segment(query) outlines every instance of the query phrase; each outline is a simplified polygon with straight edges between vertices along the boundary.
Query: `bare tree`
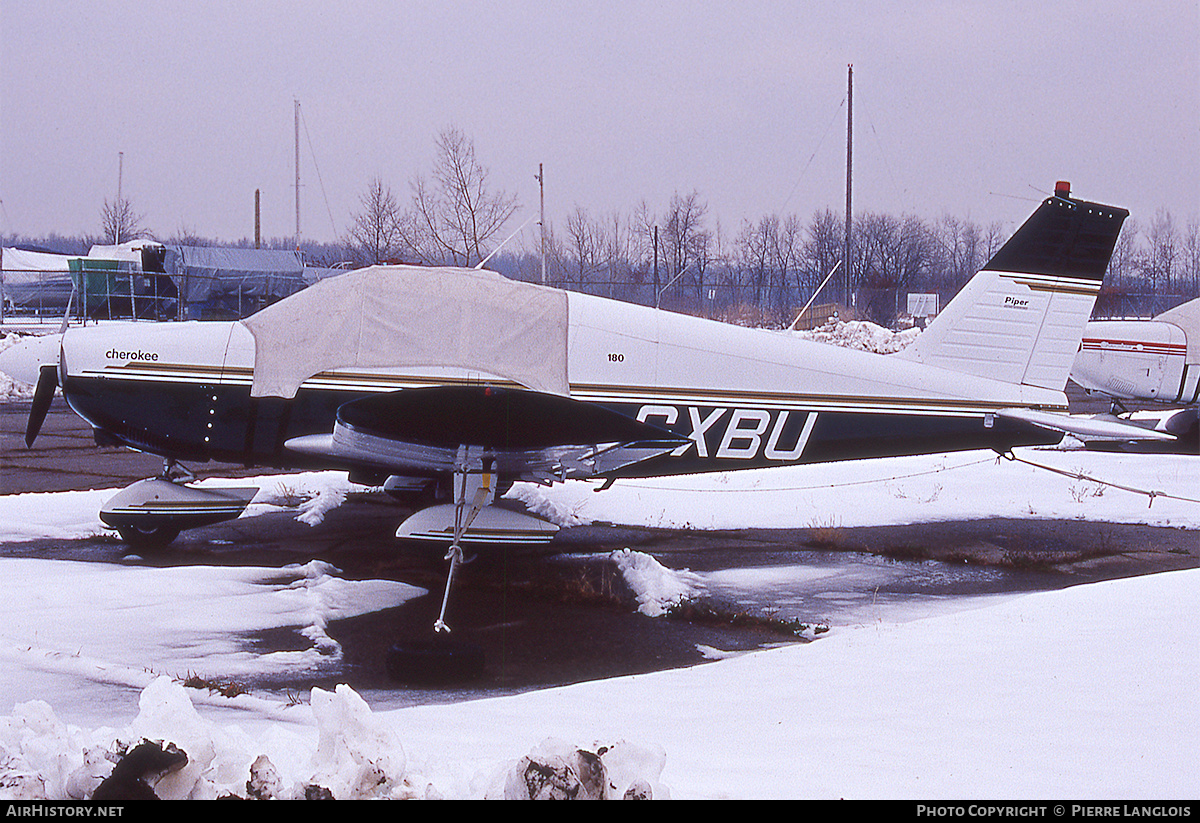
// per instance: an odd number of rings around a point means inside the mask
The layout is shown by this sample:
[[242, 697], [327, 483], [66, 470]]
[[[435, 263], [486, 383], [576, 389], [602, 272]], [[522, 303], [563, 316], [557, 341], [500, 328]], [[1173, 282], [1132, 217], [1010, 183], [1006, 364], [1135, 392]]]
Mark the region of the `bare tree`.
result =
[[753, 305], [762, 306], [764, 293], [769, 287], [771, 277], [772, 249], [777, 241], [779, 225], [778, 217], [773, 215], [763, 217], [756, 223], [746, 222], [735, 243], [735, 259], [737, 268], [740, 274], [738, 285], [751, 291]]
[[1140, 225], [1136, 219], [1131, 218], [1126, 220], [1115, 244], [1106, 275], [1106, 283], [1111, 287], [1123, 293], [1135, 290], [1139, 264], [1138, 252]]
[[640, 277], [634, 262], [638, 254], [638, 231], [618, 213], [593, 220], [582, 206], [577, 206], [567, 219], [566, 254], [578, 288], [596, 294], [606, 294], [612, 298], [620, 294], [628, 299], [636, 292]]
[[1186, 281], [1190, 286], [1190, 296], [1200, 296], [1200, 220], [1193, 218], [1188, 223], [1183, 243], [1183, 259]]
[[[808, 226], [808, 238], [803, 246], [802, 261], [808, 285], [814, 290], [819, 289], [842, 259], [844, 247], [844, 219], [838, 214], [827, 209], [815, 214]], [[825, 303], [834, 299], [835, 292], [826, 284], [826, 290], [820, 294], [819, 302]]]
[[602, 267], [605, 242], [603, 228], [592, 221], [582, 207], [577, 206], [567, 219], [567, 234], [568, 252], [573, 259], [577, 287], [583, 287], [590, 276], [595, 274]]
[[710, 249], [712, 234], [703, 227], [708, 205], [701, 200], [697, 191], [684, 196], [676, 194], [672, 199], [663, 225], [662, 238], [667, 284], [680, 277], [686, 282], [693, 283], [698, 297], [703, 300], [705, 270], [710, 260]]
[[425, 263], [470, 266], [482, 260], [490, 250], [486, 247], [518, 209], [517, 198], [502, 191], [491, 191], [488, 186], [489, 171], [478, 162], [473, 142], [455, 127], [442, 130], [437, 140], [437, 152], [430, 180], [418, 175], [412, 182], [413, 194], [411, 211], [402, 222], [402, 232], [405, 244], [414, 256]]
[[855, 280], [859, 311], [873, 321], [881, 325], [892, 325], [898, 312], [900, 294], [914, 283], [923, 281], [936, 256], [937, 242], [919, 219], [912, 217], [897, 218], [890, 215], [868, 214], [859, 218], [855, 223], [856, 275]]
[[149, 232], [142, 226], [143, 216], [134, 212], [130, 202], [127, 198], [119, 197], [113, 201], [109, 201], [106, 197], [101, 212], [102, 226], [102, 236], [107, 244], [114, 245], [139, 239], [148, 236]]
[[1142, 260], [1143, 277], [1148, 280], [1151, 292], [1156, 295], [1172, 292], [1176, 285], [1174, 281], [1180, 257], [1180, 242], [1178, 230], [1170, 213], [1161, 208], [1156, 214], [1149, 227], [1146, 234], [1147, 249]]
[[349, 243], [355, 256], [359, 262], [369, 265], [375, 265], [395, 260], [401, 253], [403, 238], [401, 227], [402, 215], [391, 189], [377, 177], [370, 182], [366, 191], [360, 198], [362, 209], [352, 216], [353, 222], [349, 230]]

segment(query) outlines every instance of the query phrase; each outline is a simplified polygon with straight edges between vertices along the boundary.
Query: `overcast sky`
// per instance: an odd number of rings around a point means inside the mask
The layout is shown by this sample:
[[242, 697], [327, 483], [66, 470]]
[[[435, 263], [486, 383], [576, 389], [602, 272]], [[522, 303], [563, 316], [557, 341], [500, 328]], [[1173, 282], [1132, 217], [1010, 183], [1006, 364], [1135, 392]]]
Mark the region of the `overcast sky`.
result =
[[966, 1], [672, 2], [330, 2], [196, 2], [0, 1], [0, 232], [30, 235], [99, 233], [101, 206], [119, 187], [159, 238], [186, 231], [227, 241], [253, 236], [254, 191], [261, 190], [264, 237], [294, 235], [294, 100], [301, 105], [301, 233], [324, 242], [343, 235], [371, 178], [378, 176], [405, 202], [413, 174], [429, 172], [438, 131], [453, 124], [473, 139], [495, 187], [517, 195], [523, 208], [509, 230], [538, 215], [537, 164], [544, 163], [548, 219], [559, 225], [578, 204], [594, 216], [631, 213], [641, 201], [661, 212], [674, 193], [698, 192], [709, 208], [709, 224], [730, 239], [747, 218], [845, 208], [846, 66], [854, 68], [854, 211], [910, 213], [933, 219], [946, 214], [1014, 228], [1058, 179], [1070, 180], [1076, 195], [1129, 208], [1145, 224], [1164, 208], [1182, 225], [1200, 215], [1200, 4], [1196, 0]]

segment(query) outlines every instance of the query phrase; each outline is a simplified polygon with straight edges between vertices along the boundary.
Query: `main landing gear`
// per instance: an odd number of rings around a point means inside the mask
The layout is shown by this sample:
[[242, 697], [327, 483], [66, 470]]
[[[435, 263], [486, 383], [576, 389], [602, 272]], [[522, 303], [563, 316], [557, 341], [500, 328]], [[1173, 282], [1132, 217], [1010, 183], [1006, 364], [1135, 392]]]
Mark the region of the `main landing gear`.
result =
[[558, 530], [557, 526], [530, 514], [496, 505], [500, 484], [495, 460], [487, 454], [476, 456], [480, 450], [460, 446], [455, 459], [451, 484], [455, 502], [426, 508], [415, 513], [402, 523], [395, 534], [399, 538], [450, 543], [445, 557], [449, 565], [440, 611], [434, 623], [432, 637], [395, 644], [387, 655], [387, 671], [393, 680], [414, 686], [449, 685], [478, 678], [484, 673], [484, 651], [474, 644], [450, 639], [447, 615], [451, 591], [461, 566], [469, 561], [463, 549], [469, 545], [491, 546], [544, 544], [552, 540]]
[[464, 547], [469, 544], [491, 546], [544, 544], [550, 542], [559, 530], [557, 526], [533, 515], [495, 505], [498, 494], [499, 479], [493, 459], [488, 456], [472, 456], [470, 447], [460, 447], [455, 462], [452, 481], [455, 502], [425, 508], [413, 514], [397, 528], [396, 538], [427, 541], [450, 545], [445, 557], [450, 564], [440, 613], [434, 624], [435, 633], [447, 633], [446, 613], [451, 589], [460, 566], [465, 562]]

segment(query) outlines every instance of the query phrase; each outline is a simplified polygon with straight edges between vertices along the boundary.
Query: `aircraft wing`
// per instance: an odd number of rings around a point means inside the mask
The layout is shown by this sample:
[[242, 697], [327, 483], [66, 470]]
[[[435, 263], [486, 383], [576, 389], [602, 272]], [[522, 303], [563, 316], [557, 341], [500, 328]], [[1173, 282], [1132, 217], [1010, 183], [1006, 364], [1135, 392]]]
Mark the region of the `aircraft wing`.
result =
[[384, 470], [394, 474], [453, 471], [464, 468], [464, 459], [487, 459], [497, 473], [541, 482], [603, 475], [668, 452], [687, 442], [677, 435], [591, 403], [543, 392], [478, 385], [408, 389], [349, 401], [339, 408], [332, 433], [292, 438], [285, 445], [292, 451], [323, 457], [345, 465]]
[[1022, 421], [1044, 428], [1087, 439], [1126, 441], [1173, 441], [1177, 438], [1172, 434], [1125, 421], [1112, 415], [1082, 416], [1015, 408], [998, 411], [998, 416]]

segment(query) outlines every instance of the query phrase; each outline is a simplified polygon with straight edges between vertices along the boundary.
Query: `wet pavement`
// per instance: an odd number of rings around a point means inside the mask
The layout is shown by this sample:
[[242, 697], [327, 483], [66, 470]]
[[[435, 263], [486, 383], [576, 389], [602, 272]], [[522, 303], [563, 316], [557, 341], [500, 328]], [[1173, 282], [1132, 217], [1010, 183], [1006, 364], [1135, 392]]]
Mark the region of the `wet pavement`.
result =
[[[482, 551], [460, 570], [447, 615], [454, 640], [486, 649], [483, 678], [451, 691], [398, 688], [388, 675], [386, 661], [392, 644], [431, 637], [447, 570], [441, 549], [401, 543], [391, 535], [407, 512], [382, 494], [352, 495], [314, 528], [296, 521], [294, 512], [282, 511], [189, 531], [154, 557], [131, 558], [114, 535], [71, 541], [44, 540], [0, 546], [2, 555], [112, 563], [279, 566], [319, 559], [338, 567], [346, 578], [396, 579], [425, 588], [430, 593], [398, 608], [333, 623], [327, 632], [342, 645], [345, 664], [337, 678], [384, 706], [501, 693], [696, 664], [718, 655], [822, 637], [825, 631], [882, 620], [904, 620], [976, 605], [992, 598], [1110, 578], [1200, 565], [1200, 551], [1194, 533], [1173, 529], [1068, 521], [994, 520], [890, 527], [694, 532], [592, 525], [565, 530], [549, 548]], [[158, 473], [162, 461], [152, 456], [93, 445], [89, 427], [57, 400], [33, 449], [25, 449], [24, 432], [29, 403], [0, 404], [0, 474], [3, 494], [118, 487]], [[686, 619], [643, 616], [608, 554], [626, 548], [652, 555], [667, 568], [689, 571], [707, 594]], [[262, 649], [300, 648], [305, 641], [293, 632], [279, 631], [246, 640]], [[188, 465], [199, 476], [241, 476], [271, 472], [218, 465]], [[261, 682], [249, 687], [301, 691], [319, 682]]]

